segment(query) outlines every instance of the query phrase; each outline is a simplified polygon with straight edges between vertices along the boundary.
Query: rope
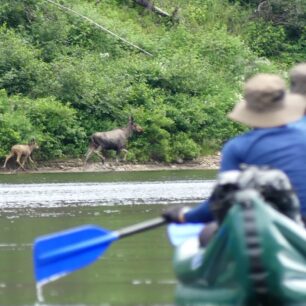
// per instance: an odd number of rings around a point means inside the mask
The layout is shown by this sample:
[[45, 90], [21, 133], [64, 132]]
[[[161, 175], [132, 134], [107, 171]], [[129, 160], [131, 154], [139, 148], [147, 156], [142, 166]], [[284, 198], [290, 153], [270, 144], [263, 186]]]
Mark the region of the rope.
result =
[[116, 34], [107, 29], [88, 17], [85, 16], [70, 8], [57, 3], [51, 0], [44, 0], [50, 3], [55, 5], [61, 9], [64, 10], [71, 12], [76, 15], [88, 21], [96, 26], [105, 32], [115, 37], [121, 41], [131, 46], [131, 47], [135, 48], [149, 56], [153, 56], [154, 55], [150, 53], [134, 44], [130, 42]]

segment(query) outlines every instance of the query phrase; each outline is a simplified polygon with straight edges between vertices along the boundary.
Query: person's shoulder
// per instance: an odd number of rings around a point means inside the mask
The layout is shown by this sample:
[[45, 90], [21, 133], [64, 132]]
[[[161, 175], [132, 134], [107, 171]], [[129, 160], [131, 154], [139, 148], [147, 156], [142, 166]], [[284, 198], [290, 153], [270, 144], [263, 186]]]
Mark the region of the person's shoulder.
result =
[[250, 130], [234, 137], [229, 140], [228, 141], [226, 144], [230, 145], [239, 143], [244, 142], [255, 137], [259, 134], [263, 133], [263, 130], [261, 129], [254, 129]]
[[283, 136], [287, 134], [295, 134], [304, 133], [305, 135], [306, 129], [306, 121], [305, 119], [304, 123], [300, 122], [293, 123], [286, 125], [275, 127], [254, 129], [252, 132], [251, 137], [256, 138], [256, 137], [267, 136], [277, 137], [278, 136]]
[[240, 135], [238, 135], [230, 139], [224, 144], [223, 148], [226, 150], [236, 148], [243, 144], [247, 139], [248, 138], [252, 136], [252, 131], [248, 131], [250, 132], [246, 132]]
[[303, 117], [303, 118], [299, 120], [288, 125], [288, 127], [293, 128], [304, 131], [305, 133], [306, 129], [306, 116]]
[[277, 142], [280, 141], [284, 142], [282, 141], [294, 142], [294, 143], [298, 142], [302, 145], [306, 145], [306, 120], [303, 122], [297, 122], [294, 124], [290, 124], [275, 128], [271, 129], [271, 133], [270, 133], [264, 136], [268, 137], [271, 141]]
[[[245, 148], [252, 144], [255, 141], [260, 138], [268, 136], [269, 137], [274, 136], [275, 138], [276, 134], [282, 134], [286, 133], [287, 129], [286, 125], [285, 127], [273, 128], [257, 128], [251, 129], [251, 130], [240, 135], [238, 135], [232, 138], [225, 143], [224, 148], [226, 150], [231, 150]], [[296, 128], [292, 129], [296, 131]]]

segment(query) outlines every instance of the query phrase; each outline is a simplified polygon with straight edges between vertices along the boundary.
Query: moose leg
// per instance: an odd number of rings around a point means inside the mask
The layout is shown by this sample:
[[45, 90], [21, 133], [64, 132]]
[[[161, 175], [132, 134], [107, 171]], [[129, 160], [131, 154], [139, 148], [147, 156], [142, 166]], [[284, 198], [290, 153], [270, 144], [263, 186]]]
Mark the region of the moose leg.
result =
[[126, 161], [127, 153], [128, 155], [128, 150], [126, 149], [122, 149], [122, 152], [124, 152], [123, 155], [124, 153], [123, 157], [123, 161]]
[[[116, 163], [120, 163], [119, 162], [118, 158], [120, 155], [124, 157], [120, 160], [125, 161], [126, 161], [126, 157], [128, 152], [128, 150], [124, 149], [118, 149], [116, 155]], [[122, 153], [123, 151], [123, 155]]]
[[116, 164], [119, 164], [119, 160], [118, 157], [120, 157], [121, 151], [123, 149], [117, 149], [116, 152]]
[[101, 149], [100, 145], [98, 148], [90, 147], [87, 152], [86, 155], [84, 164], [86, 165], [86, 164], [88, 160], [92, 155], [94, 153], [98, 155], [102, 160], [102, 163], [104, 163], [105, 159], [103, 155], [99, 152]]
[[23, 160], [22, 165], [23, 171], [24, 169], [25, 171], [24, 166], [28, 158], [28, 156], [25, 156]]
[[95, 150], [95, 148], [93, 147], [89, 147], [85, 156], [84, 166], [85, 165], [86, 165], [88, 160], [94, 152]]
[[8, 160], [14, 156], [14, 153], [9, 153], [11, 154], [7, 155], [3, 166], [2, 168], [6, 168], [6, 163], [7, 165]]
[[28, 158], [29, 160], [33, 165], [36, 170], [38, 170], [38, 169], [35, 164], [30, 155]]
[[26, 157], [23, 162], [23, 163], [20, 162], [21, 156], [21, 154], [18, 154], [17, 157], [16, 161], [19, 165], [19, 168], [17, 170], [20, 168], [22, 168], [25, 172], [24, 165]]
[[101, 149], [103, 148], [99, 147], [95, 150], [94, 149], [94, 153], [98, 155], [101, 159], [103, 164], [105, 163], [105, 158], [101, 152]]

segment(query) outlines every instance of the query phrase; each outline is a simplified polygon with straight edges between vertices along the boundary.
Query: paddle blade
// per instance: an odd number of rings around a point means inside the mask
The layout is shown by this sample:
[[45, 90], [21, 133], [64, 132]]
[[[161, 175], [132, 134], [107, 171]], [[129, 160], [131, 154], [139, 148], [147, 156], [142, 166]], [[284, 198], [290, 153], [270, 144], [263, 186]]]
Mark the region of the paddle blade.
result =
[[88, 265], [100, 257], [107, 249], [111, 243], [119, 238], [117, 232], [113, 232], [91, 225], [87, 225], [37, 238], [34, 242], [33, 256], [36, 282], [44, 284], [61, 277]]
[[171, 223], [168, 227], [167, 229], [168, 237], [170, 241], [173, 246], [177, 246], [181, 244], [188, 239], [199, 235], [202, 229], [204, 229], [205, 225], [206, 224], [200, 223], [187, 223], [179, 224]]

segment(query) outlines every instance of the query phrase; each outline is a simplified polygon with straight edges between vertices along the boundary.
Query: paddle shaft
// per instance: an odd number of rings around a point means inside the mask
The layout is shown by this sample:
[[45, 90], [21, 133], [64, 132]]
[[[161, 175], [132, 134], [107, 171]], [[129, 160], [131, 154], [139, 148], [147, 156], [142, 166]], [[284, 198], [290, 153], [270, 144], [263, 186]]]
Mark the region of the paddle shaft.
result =
[[116, 231], [120, 239], [121, 238], [122, 238], [138, 233], [151, 229], [158, 227], [167, 223], [165, 219], [163, 217], [160, 217], [146, 221], [130, 226], [120, 229]]

